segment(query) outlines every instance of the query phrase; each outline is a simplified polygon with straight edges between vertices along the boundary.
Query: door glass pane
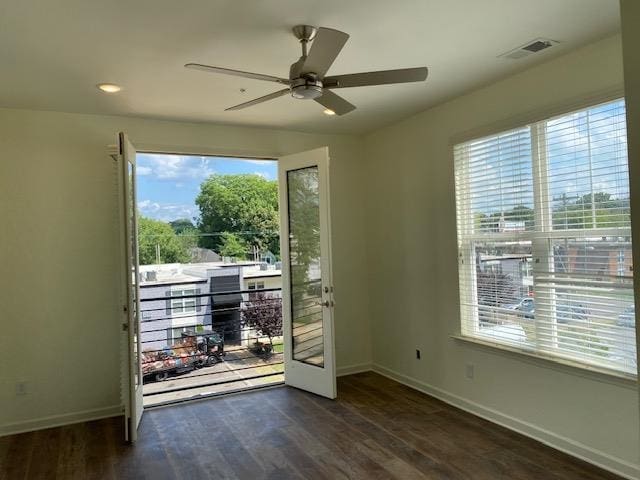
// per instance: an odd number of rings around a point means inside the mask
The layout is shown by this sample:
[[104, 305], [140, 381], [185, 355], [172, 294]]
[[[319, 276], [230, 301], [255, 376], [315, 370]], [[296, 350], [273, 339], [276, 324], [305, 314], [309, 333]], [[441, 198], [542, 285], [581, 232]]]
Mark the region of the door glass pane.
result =
[[293, 359], [302, 362], [321, 367], [324, 367], [323, 332], [323, 317], [321, 267], [319, 189], [319, 175], [317, 166], [287, 172], [289, 227], [290, 275]]

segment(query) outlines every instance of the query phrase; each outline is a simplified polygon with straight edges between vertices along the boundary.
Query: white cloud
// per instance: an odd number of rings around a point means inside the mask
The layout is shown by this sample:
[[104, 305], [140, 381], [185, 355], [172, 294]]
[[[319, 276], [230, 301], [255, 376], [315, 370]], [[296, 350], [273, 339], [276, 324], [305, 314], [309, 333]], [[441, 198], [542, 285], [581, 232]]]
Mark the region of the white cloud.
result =
[[199, 157], [175, 155], [157, 154], [144, 154], [139, 156], [137, 172], [140, 175], [145, 175], [152, 176], [160, 180], [203, 180], [215, 172], [211, 165], [211, 161], [206, 157]]
[[267, 180], [269, 180], [271, 179], [271, 175], [267, 172], [254, 171], [253, 174], [256, 175], [260, 176]]
[[138, 208], [141, 210], [156, 210], [159, 208], [159, 204], [151, 201], [152, 200], [143, 200], [138, 202]]
[[138, 208], [141, 214], [144, 216], [163, 221], [170, 221], [182, 218], [187, 218], [191, 219], [199, 213], [194, 205], [156, 202], [149, 200], [143, 200], [138, 202]]

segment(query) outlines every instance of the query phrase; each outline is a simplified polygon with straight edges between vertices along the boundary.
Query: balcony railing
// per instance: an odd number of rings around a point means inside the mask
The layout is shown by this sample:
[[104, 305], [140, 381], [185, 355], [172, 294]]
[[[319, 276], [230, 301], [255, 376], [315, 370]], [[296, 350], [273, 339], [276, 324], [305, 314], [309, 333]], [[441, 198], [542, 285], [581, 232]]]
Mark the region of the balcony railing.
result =
[[[143, 388], [145, 405], [153, 405], [171, 403], [199, 396], [213, 395], [284, 382], [282, 339], [282, 305], [280, 287], [255, 290], [240, 290], [206, 293], [158, 295], [145, 288], [141, 290], [140, 323], [141, 359], [143, 375]], [[153, 292], [159, 292], [162, 288], [156, 287]]]

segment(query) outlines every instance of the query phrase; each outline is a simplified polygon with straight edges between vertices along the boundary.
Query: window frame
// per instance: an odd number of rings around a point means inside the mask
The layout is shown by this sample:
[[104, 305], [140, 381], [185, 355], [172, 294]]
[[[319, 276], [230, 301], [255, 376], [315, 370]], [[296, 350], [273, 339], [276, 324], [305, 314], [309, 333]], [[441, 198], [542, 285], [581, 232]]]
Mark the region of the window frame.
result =
[[174, 298], [177, 297], [181, 297], [187, 295], [197, 295], [197, 287], [194, 285], [181, 285], [171, 287], [171, 295], [169, 299], [172, 317], [178, 317], [191, 316], [195, 315], [198, 311], [197, 301], [195, 297], [191, 298]]
[[[550, 175], [546, 139], [546, 124], [557, 118], [618, 101], [624, 101], [624, 96], [618, 96], [596, 102], [580, 105], [528, 123], [509, 127], [505, 125], [499, 130], [452, 143], [454, 162], [454, 180], [456, 192], [456, 204], [458, 259], [458, 278], [460, 295], [458, 333], [451, 336], [457, 339], [541, 359], [555, 363], [592, 371], [619, 378], [634, 380], [638, 378], [638, 366], [635, 373], [582, 360], [576, 355], [570, 355], [558, 348], [554, 353], [550, 353], [536, 344], [530, 348], [524, 345], [516, 345], [478, 334], [480, 327], [475, 247], [478, 242], [504, 242], [531, 241], [531, 262], [526, 269], [534, 279], [536, 269], [533, 262], [551, 265], [549, 271], [553, 270], [554, 255], [553, 239], [586, 237], [631, 237], [631, 227], [595, 227], [579, 229], [554, 229], [552, 204], [549, 200]], [[534, 220], [536, 227], [533, 231], [513, 232], [475, 232], [472, 219], [474, 214], [470, 199], [468, 182], [461, 180], [470, 176], [469, 150], [464, 148], [459, 166], [455, 150], [458, 146], [526, 128], [530, 129]], [[557, 347], [557, 319], [555, 299], [555, 288], [543, 287], [533, 281], [533, 298], [540, 298], [543, 289], [551, 300], [552, 325], [556, 327], [551, 336]], [[533, 322], [536, 330], [540, 327], [539, 322]], [[460, 188], [468, 190], [460, 196]], [[459, 219], [463, 216], [462, 226]]]

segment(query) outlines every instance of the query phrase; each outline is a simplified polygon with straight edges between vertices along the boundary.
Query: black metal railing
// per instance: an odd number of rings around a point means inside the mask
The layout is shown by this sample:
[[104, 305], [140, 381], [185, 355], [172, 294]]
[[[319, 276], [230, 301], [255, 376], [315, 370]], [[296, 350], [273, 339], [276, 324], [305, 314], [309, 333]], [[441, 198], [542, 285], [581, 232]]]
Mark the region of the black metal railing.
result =
[[[145, 296], [143, 287], [140, 298], [140, 342], [142, 347], [141, 356], [145, 399], [163, 394], [185, 391], [186, 398], [190, 390], [206, 387], [212, 391], [232, 383], [246, 384], [258, 380], [263, 383], [273, 376], [274, 382], [281, 382], [283, 373], [282, 332], [282, 301], [280, 288], [268, 288], [248, 290], [233, 290], [218, 292], [158, 296], [158, 294]], [[172, 378], [171, 386], [151, 385]]]

